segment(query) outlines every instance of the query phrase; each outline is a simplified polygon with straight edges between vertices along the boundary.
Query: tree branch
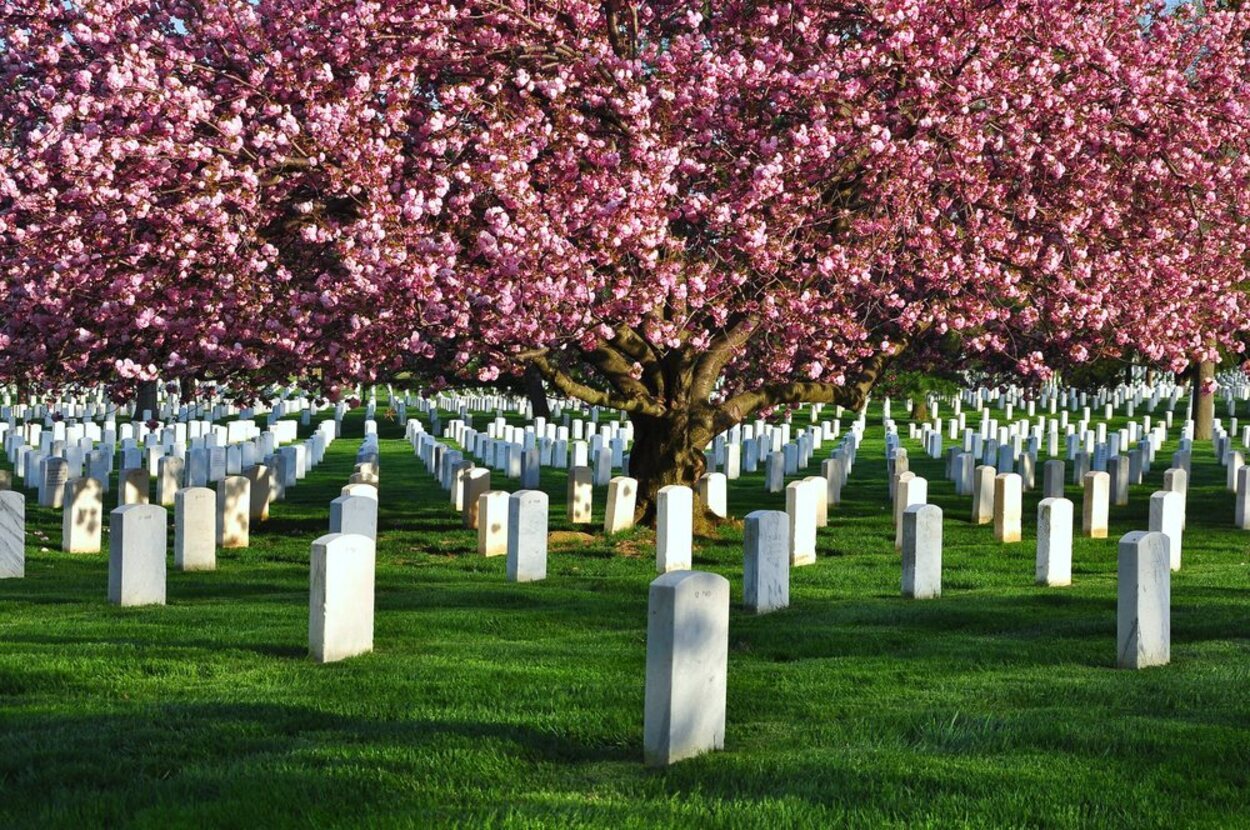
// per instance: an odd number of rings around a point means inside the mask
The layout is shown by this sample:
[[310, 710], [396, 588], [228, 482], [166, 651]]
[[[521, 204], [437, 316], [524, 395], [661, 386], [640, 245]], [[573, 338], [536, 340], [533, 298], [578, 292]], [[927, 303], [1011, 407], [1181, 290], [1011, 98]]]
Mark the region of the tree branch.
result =
[[732, 397], [716, 409], [713, 426], [715, 435], [741, 422], [761, 408], [786, 404], [795, 405], [803, 403], [833, 403], [856, 411], [864, 405], [869, 393], [886, 366], [906, 348], [908, 341], [899, 341], [891, 349], [878, 353], [867, 362], [854, 382], [840, 385], [830, 383], [798, 381], [764, 386], [759, 389], [740, 393]]
[[743, 317], [738, 321], [701, 356], [696, 365], [692, 388], [692, 396], [696, 401], [705, 402], [711, 395], [716, 381], [720, 376], [724, 368], [735, 355], [750, 339], [757, 329], [760, 319], [755, 313]]
[[535, 367], [549, 383], [563, 395], [577, 399], [594, 406], [601, 406], [661, 418], [666, 412], [665, 407], [648, 395], [631, 396], [616, 394], [593, 388], [576, 380], [559, 368], [550, 359], [546, 349], [517, 355], [517, 359]]

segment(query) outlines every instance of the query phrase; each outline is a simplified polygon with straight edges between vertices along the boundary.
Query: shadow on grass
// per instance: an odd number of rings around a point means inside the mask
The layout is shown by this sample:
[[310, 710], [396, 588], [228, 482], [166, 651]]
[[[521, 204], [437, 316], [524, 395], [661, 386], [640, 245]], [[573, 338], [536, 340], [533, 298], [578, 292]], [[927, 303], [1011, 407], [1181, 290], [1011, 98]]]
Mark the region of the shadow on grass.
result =
[[33, 826], [120, 826], [165, 810], [184, 821], [193, 814], [200, 826], [218, 825], [213, 811], [244, 801], [249, 819], [269, 813], [285, 826], [311, 820], [359, 821], [376, 797], [383, 803], [416, 783], [429, 790], [444, 789], [445, 783], [429, 778], [428, 759], [474, 747], [502, 759], [499, 765], [532, 764], [575, 765], [640, 761], [640, 746], [591, 745], [566, 734], [504, 722], [349, 717], [305, 706], [242, 703], [212, 704], [170, 702], [137, 710], [101, 711], [90, 714], [31, 714], [4, 720], [0, 740], [0, 787], [6, 794], [0, 814], [6, 827], [19, 826], [14, 816], [21, 816]]

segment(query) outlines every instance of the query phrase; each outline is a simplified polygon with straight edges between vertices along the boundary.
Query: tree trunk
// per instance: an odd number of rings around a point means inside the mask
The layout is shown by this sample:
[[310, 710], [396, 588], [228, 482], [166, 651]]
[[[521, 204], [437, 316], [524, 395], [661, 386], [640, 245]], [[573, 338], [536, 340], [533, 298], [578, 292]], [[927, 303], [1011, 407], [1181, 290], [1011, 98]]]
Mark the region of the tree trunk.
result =
[[531, 365], [526, 368], [524, 375], [524, 381], [525, 389], [531, 405], [533, 417], [550, 418], [550, 410], [542, 376], [535, 366]]
[[1204, 384], [1208, 381], [1214, 381], [1216, 365], [1212, 362], [1204, 361], [1197, 365], [1195, 373], [1193, 394], [1194, 400], [1193, 416], [1194, 420], [1194, 439], [1210, 441], [1213, 437], [1213, 426], [1215, 403], [1214, 391], [1213, 386], [1209, 389], [1204, 390]]
[[919, 422], [928, 420], [929, 416], [929, 411], [927, 401], [923, 396], [914, 400], [911, 415], [912, 420]]
[[[654, 526], [656, 521], [657, 495], [660, 488], [667, 485], [684, 485], [694, 490], [706, 467], [703, 449], [709, 438], [707, 430], [691, 425], [689, 417], [682, 411], [660, 418], [636, 414], [631, 415], [634, 433], [630, 455], [629, 474], [639, 482], [635, 518], [637, 523]], [[706, 507], [696, 499], [694, 514], [694, 533], [705, 535], [715, 526], [717, 519], [706, 511]]]
[[149, 413], [149, 418], [157, 418], [159, 414], [158, 396], [159, 380], [142, 381], [136, 395], [136, 404], [134, 416], [135, 420], [143, 420], [145, 410]]

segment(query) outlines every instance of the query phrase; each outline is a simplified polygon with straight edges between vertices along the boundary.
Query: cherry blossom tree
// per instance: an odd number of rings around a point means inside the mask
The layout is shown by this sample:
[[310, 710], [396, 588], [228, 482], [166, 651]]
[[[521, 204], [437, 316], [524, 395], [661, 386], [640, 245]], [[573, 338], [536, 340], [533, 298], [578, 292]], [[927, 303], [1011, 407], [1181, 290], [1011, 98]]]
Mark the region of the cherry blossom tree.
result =
[[810, 401], [860, 407], [885, 366], [900, 356], [1006, 363], [1022, 376], [1043, 377], [1054, 367], [1129, 353], [1171, 369], [1240, 349], [1248, 315], [1242, 290], [1250, 184], [1246, 14], [1116, 0], [877, 0], [649, 2], [562, 0], [436, 0], [381, 2], [314, 0], [9, 0], [0, 12], [0, 355], [3, 371], [44, 381], [212, 377], [251, 387], [296, 375], [337, 388], [437, 359], [448, 380], [539, 372], [558, 393], [627, 412], [636, 427], [630, 470], [640, 481], [639, 511], [649, 516], [657, 486], [695, 481], [712, 436], [761, 412]]

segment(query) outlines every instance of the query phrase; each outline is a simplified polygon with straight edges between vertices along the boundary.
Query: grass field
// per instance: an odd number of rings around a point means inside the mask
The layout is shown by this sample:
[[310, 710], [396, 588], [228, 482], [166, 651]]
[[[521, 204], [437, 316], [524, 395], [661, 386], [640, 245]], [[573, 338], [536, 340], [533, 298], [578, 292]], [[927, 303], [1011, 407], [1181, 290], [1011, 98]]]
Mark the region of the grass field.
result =
[[[1025, 542], [999, 546], [988, 527], [968, 524], [969, 505], [913, 441], [904, 442], [944, 516], [944, 596], [928, 603], [902, 600], [889, 515], [879, 411], [875, 410], [842, 504], [819, 535], [819, 562], [793, 572], [790, 610], [757, 618], [741, 612], [741, 536], [699, 543], [694, 567], [722, 573], [733, 585], [726, 750], [657, 772], [641, 765], [647, 585], [655, 577], [652, 541], [646, 532], [553, 545], [545, 583], [506, 583], [503, 558], [481, 559], [438, 486], [412, 455], [397, 424], [384, 422], [375, 653], [336, 664], [316, 665], [306, 656], [309, 543], [328, 529], [328, 504], [350, 474], [363, 426], [355, 411], [319, 469], [281, 502], [245, 551], [220, 553], [216, 573], [169, 573], [168, 606], [121, 610], [106, 603], [107, 555], [61, 555], [59, 515], [28, 502], [28, 576], [0, 583], [0, 827], [769, 827], [1250, 827], [1250, 534], [1232, 527], [1233, 501], [1207, 443], [1195, 449], [1183, 570], [1172, 578], [1172, 665], [1140, 672], [1115, 670], [1116, 538], [1146, 527], [1148, 493], [1158, 488], [1175, 442], [1167, 445], [1128, 507], [1113, 508], [1110, 540], [1075, 540], [1072, 588], [1033, 586], [1036, 492], [1025, 495]], [[784, 496], [765, 494], [758, 473], [730, 484], [731, 512], [784, 507]], [[554, 531], [566, 530], [563, 474], [545, 471]]]

